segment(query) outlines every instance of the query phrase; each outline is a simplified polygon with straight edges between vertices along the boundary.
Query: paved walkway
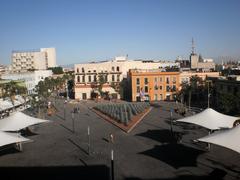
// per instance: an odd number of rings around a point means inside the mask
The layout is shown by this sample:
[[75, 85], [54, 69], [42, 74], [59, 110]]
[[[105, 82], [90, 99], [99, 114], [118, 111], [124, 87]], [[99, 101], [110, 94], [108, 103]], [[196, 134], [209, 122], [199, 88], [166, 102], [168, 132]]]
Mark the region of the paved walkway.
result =
[[[104, 165], [110, 168], [110, 153], [112, 149], [114, 150], [115, 166], [115, 175], [116, 179], [174, 179], [181, 178], [186, 179], [201, 178], [205, 179], [208, 178], [219, 177], [223, 179], [240, 179], [238, 175], [240, 168], [240, 155], [230, 150], [216, 146], [212, 146], [210, 151], [205, 151], [205, 144], [194, 144], [191, 140], [208, 134], [205, 129], [197, 126], [180, 123], [174, 123], [173, 128], [175, 136], [180, 142], [176, 144], [170, 130], [170, 115], [169, 108], [172, 104], [160, 103], [160, 107], [155, 106], [152, 110], [129, 134], [125, 133], [118, 128], [102, 119], [92, 112], [89, 108], [95, 105], [95, 102], [89, 101], [82, 101], [79, 103], [68, 103], [66, 106], [66, 118], [64, 121], [64, 105], [63, 100], [57, 98], [56, 105], [58, 111], [56, 115], [52, 116], [45, 116], [53, 122], [32, 127], [32, 131], [38, 134], [36, 135], [27, 137], [35, 141], [34, 142], [23, 145], [23, 152], [5, 153], [0, 156], [0, 166], [29, 166], [87, 166]], [[73, 130], [73, 122], [71, 112], [76, 105], [80, 109], [80, 113], [74, 115], [74, 133]], [[90, 155], [88, 155], [88, 126], [90, 129]], [[114, 133], [114, 144], [108, 142], [110, 133]], [[182, 118], [178, 114], [173, 113], [173, 119]]]

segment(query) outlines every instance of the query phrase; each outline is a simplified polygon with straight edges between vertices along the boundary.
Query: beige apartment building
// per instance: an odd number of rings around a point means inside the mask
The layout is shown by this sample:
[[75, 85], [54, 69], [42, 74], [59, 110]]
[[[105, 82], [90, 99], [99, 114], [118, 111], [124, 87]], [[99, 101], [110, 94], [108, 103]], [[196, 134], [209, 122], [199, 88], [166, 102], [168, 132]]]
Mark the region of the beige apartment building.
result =
[[55, 48], [41, 48], [40, 50], [36, 50], [18, 51], [13, 51], [11, 56], [12, 62], [10, 70], [13, 72], [24, 72], [28, 70], [45, 70], [49, 68], [50, 67], [56, 67], [56, 52]]

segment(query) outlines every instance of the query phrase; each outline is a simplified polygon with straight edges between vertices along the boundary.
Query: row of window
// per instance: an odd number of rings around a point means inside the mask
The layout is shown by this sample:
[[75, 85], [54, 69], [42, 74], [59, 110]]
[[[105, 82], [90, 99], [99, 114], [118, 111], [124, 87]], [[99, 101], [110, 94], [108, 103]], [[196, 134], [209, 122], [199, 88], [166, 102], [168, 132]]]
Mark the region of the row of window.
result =
[[[120, 70], [119, 66], [117, 66], [116, 69], [117, 72], [121, 71]], [[83, 68], [81, 68], [81, 72], [84, 73], [85, 73], [85, 69]], [[115, 67], [113, 65], [112, 67], [112, 71], [115, 71]], [[78, 67], [77, 69], [77, 73], [79, 73], [80, 72]], [[91, 73], [91, 70], [88, 70], [88, 73]], [[96, 72], [96, 70], [93, 70], [93, 72]], [[106, 70], [105, 72], [107, 72]], [[102, 72], [103, 72], [103, 71], [102, 70]]]
[[[158, 82], [163, 82], [163, 77], [155, 77], [154, 80], [155, 84]], [[166, 77], [165, 79], [167, 84], [171, 83], [170, 82], [171, 77], [170, 79], [170, 77]], [[140, 78], [136, 78], [136, 84], [139, 85], [140, 85]], [[172, 83], [174, 83], [175, 85], [176, 81], [176, 77], [172, 77]], [[149, 82], [148, 83], [148, 78], [144, 78], [144, 84], [148, 84]]]
[[[176, 85], [170, 86], [167, 85], [166, 88], [166, 92], [172, 92], [177, 90]], [[141, 93], [139, 92], [144, 90], [145, 93], [148, 93], [148, 87], [149, 86], [145, 85], [143, 90], [143, 88], [140, 88], [140, 86], [137, 86], [137, 93]], [[154, 90], [163, 90], [163, 86], [154, 86]]]
[[[93, 81], [92, 80], [92, 76], [90, 75], [86, 77], [88, 77], [88, 82], [93, 82], [97, 82], [97, 75], [94, 75], [93, 77]], [[78, 82], [81, 83], [79, 82], [85, 83], [86, 82], [85, 78], [85, 74], [83, 77], [82, 75], [82, 79], [80, 76], [77, 76], [77, 82]], [[120, 75], [117, 75], [116, 77], [116, 81], [115, 79], [115, 75], [112, 75], [111, 81], [113, 82], [117, 81], [118, 83], [120, 80]], [[104, 77], [105, 82], [108, 82], [108, 77], [106, 74]]]

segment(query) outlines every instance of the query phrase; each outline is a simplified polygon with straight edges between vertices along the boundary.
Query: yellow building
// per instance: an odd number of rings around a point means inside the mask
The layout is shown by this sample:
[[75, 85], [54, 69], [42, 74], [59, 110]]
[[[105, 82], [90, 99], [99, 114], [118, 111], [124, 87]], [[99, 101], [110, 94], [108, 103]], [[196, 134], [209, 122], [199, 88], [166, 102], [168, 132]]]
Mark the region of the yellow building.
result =
[[180, 84], [179, 77], [180, 72], [163, 72], [159, 69], [155, 69], [157, 70], [131, 70], [129, 71], [129, 75], [131, 80], [132, 96], [132, 101], [140, 101], [147, 100], [151, 101], [168, 100], [173, 100], [176, 94], [179, 89]]

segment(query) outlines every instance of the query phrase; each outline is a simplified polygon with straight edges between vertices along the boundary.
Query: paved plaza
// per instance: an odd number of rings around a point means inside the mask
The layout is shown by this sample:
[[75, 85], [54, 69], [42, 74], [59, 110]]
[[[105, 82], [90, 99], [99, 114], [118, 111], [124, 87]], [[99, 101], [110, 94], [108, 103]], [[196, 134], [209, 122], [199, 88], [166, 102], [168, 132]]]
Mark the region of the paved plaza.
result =
[[[170, 111], [171, 103], [161, 102], [159, 106], [154, 106], [151, 111], [144, 118], [130, 133], [126, 133], [98, 116], [90, 110], [96, 103], [92, 101], [70, 102], [66, 104], [65, 119], [64, 118], [64, 101], [57, 98], [56, 103], [57, 113], [52, 116], [44, 116], [52, 122], [31, 127], [32, 134], [29, 134], [28, 138], [34, 141], [23, 145], [23, 152], [10, 151], [2, 152], [0, 156], [0, 171], [5, 167], [31, 168], [38, 167], [44, 172], [44, 168], [50, 168], [52, 173], [59, 174], [66, 172], [72, 179], [74, 173], [81, 171], [87, 172], [90, 178], [92, 172], [105, 173], [102, 177], [108, 178], [111, 164], [111, 150], [114, 150], [114, 165], [115, 179], [174, 179], [216, 179], [233, 180], [240, 179], [240, 155], [237, 153], [219, 146], [212, 145], [209, 152], [205, 143], [195, 143], [191, 140], [207, 135], [208, 131], [206, 129], [190, 124], [179, 123], [173, 122], [174, 139], [171, 130]], [[73, 119], [71, 112], [74, 107], [79, 107], [80, 112], [75, 114]], [[88, 137], [88, 126], [90, 130], [90, 156], [88, 149], [89, 140]], [[173, 112], [173, 119], [178, 119], [183, 117]], [[114, 134], [114, 143], [109, 142], [109, 135]], [[33, 114], [33, 112], [26, 111], [27, 114]], [[9, 168], [7, 172], [14, 170]]]

